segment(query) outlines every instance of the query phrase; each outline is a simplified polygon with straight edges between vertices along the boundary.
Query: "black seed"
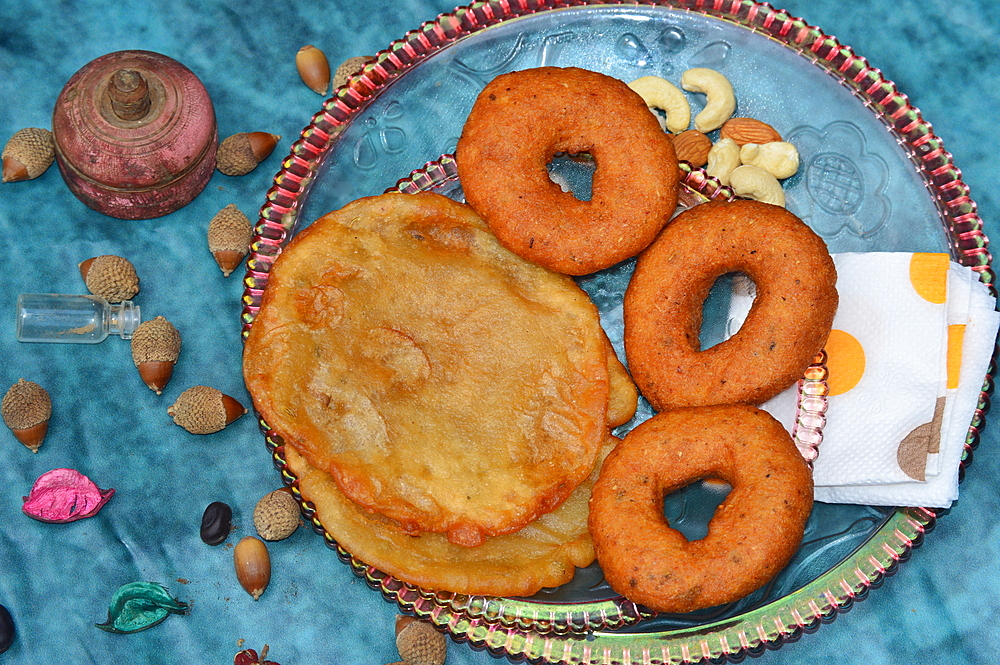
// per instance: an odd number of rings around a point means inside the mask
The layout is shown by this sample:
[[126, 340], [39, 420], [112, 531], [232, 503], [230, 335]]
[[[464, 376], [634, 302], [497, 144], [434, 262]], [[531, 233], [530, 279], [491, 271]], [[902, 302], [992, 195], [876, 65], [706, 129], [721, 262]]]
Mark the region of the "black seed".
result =
[[0, 605], [0, 654], [8, 650], [15, 638], [15, 626], [11, 615], [7, 609], [2, 605]]
[[225, 541], [231, 530], [232, 509], [224, 502], [213, 502], [207, 506], [202, 518], [200, 533], [201, 539], [208, 545], [217, 545]]

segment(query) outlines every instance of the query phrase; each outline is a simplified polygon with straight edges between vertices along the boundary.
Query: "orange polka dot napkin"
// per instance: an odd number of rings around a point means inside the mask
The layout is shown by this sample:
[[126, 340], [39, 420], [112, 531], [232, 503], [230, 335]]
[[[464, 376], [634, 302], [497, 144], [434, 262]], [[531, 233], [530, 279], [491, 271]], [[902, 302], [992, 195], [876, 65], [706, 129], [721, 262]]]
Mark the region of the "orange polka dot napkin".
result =
[[[877, 505], [915, 505], [940, 508], [948, 507], [958, 496], [958, 471], [966, 437], [992, 355], [1000, 320], [995, 300], [974, 271], [951, 261], [946, 253], [845, 253], [835, 254], [840, 302], [826, 350], [829, 394], [823, 437], [814, 464], [815, 499], [826, 502]], [[795, 387], [762, 406], [790, 428], [795, 419]], [[736, 281], [730, 315], [739, 318], [749, 307]]]
[[[958, 496], [959, 467], [968, 431], [993, 352], [1000, 320], [993, 297], [974, 271], [950, 261], [946, 254], [872, 254], [836, 254], [841, 302], [827, 349], [830, 393], [826, 427], [814, 466], [815, 498], [824, 502], [881, 505], [913, 505], [946, 509]], [[858, 317], [849, 310], [866, 306], [856, 298], [858, 274], [866, 281], [883, 285], [889, 298], [869, 316], [882, 318], [886, 333], [880, 343], [871, 344], [861, 328], [853, 329]], [[871, 428], [870, 435], [860, 435], [858, 424]], [[936, 391], [928, 393], [928, 385], [936, 374]], [[872, 376], [882, 377], [881, 385], [866, 382]]]

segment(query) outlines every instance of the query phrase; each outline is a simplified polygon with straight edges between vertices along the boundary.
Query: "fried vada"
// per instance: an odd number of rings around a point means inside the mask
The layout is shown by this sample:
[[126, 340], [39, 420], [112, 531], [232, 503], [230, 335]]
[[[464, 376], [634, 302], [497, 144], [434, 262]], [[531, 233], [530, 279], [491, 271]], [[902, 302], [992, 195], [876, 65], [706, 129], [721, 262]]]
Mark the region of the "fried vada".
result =
[[[503, 245], [517, 254], [557, 272], [573, 275], [591, 274], [634, 256], [649, 244], [673, 214], [677, 202], [678, 162], [671, 142], [641, 97], [620, 80], [600, 73], [578, 68], [539, 67], [503, 74], [493, 79], [479, 94], [464, 125], [455, 153], [458, 171], [467, 202], [484, 218]], [[550, 179], [546, 166], [559, 154], [589, 154], [596, 163], [590, 200], [580, 200]]]
[[[801, 541], [812, 506], [812, 473], [781, 424], [763, 410], [745, 404], [675, 409], [659, 413], [630, 431], [605, 461], [591, 494], [589, 523], [599, 563], [611, 588], [635, 602], [664, 613], [686, 613], [738, 600], [769, 582], [790, 560]], [[702, 478], [722, 480], [733, 487], [711, 519], [705, 539], [688, 541], [681, 532], [671, 527], [663, 512], [664, 497]]]
[[[761, 404], [796, 382], [827, 341], [837, 307], [836, 268], [823, 240], [795, 215], [781, 207], [749, 200], [707, 202], [680, 213], [639, 257], [624, 297], [624, 338], [627, 364], [640, 391], [658, 411], [688, 406], [734, 403]], [[744, 273], [755, 283], [757, 296], [742, 327], [730, 338], [702, 351], [700, 341], [703, 305], [716, 279], [728, 273]]]

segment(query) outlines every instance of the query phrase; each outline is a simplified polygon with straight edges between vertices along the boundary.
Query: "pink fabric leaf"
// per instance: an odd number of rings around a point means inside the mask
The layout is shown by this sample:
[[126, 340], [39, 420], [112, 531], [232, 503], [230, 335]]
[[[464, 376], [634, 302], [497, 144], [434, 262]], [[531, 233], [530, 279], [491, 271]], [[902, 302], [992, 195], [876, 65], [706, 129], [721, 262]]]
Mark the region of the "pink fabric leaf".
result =
[[64, 468], [51, 470], [39, 477], [35, 482], [28, 496], [23, 498], [22, 511], [31, 518], [48, 523], [66, 523], [90, 517], [96, 514], [115, 493], [114, 489], [102, 490], [88, 477], [73, 469]]

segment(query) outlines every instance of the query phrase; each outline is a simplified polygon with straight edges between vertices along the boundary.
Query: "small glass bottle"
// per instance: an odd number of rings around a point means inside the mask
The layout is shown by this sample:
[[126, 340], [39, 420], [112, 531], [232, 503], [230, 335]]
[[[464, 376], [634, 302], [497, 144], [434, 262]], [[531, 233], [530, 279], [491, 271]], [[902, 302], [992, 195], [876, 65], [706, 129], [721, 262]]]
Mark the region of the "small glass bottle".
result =
[[113, 305], [99, 296], [68, 294], [20, 294], [17, 301], [16, 326], [16, 338], [22, 342], [79, 343], [97, 343], [102, 341], [110, 334], [117, 334], [123, 339], [130, 339], [140, 322], [140, 307], [127, 300]]

